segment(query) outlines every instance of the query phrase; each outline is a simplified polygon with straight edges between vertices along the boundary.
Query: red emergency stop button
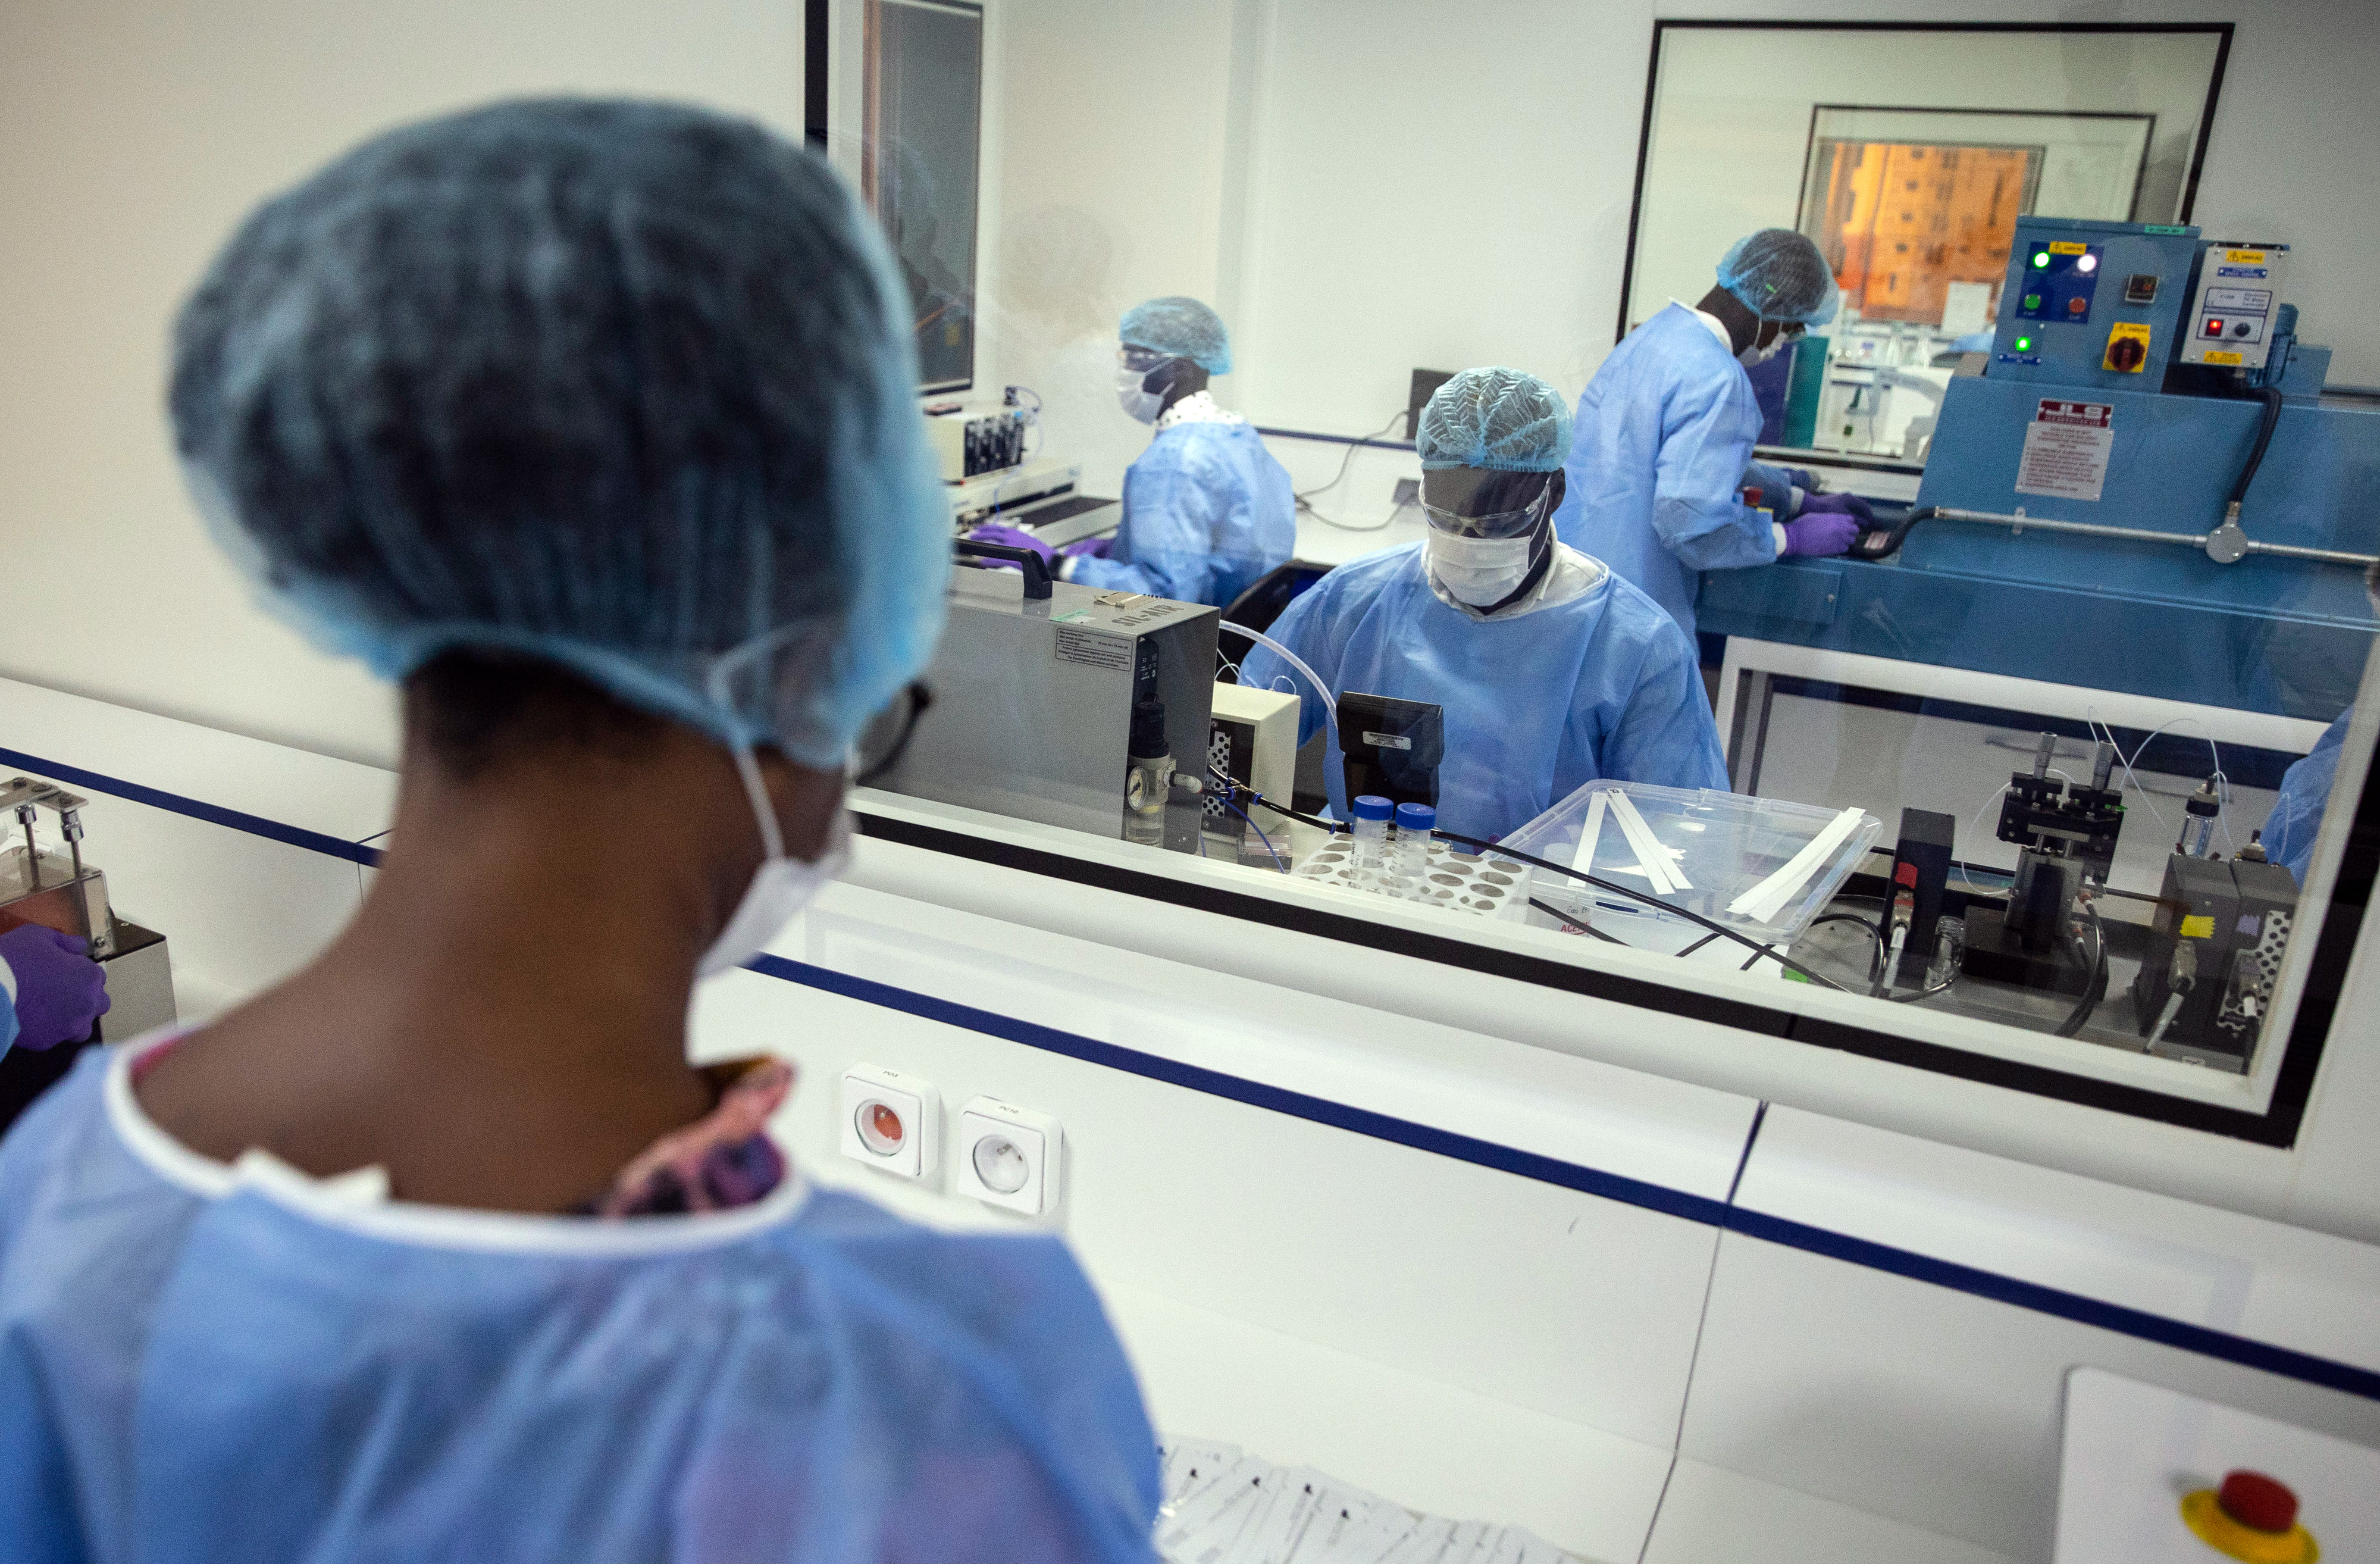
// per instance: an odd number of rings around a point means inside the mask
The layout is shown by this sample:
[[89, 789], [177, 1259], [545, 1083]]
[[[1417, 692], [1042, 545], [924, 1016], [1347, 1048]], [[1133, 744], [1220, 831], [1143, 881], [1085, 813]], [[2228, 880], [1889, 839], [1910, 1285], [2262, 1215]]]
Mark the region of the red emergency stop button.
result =
[[2299, 1503], [2291, 1489], [2264, 1473], [2237, 1469], [2226, 1474], [2217, 1492], [2217, 1504], [2227, 1516], [2254, 1530], [2277, 1534], [2289, 1533], [2295, 1523]]

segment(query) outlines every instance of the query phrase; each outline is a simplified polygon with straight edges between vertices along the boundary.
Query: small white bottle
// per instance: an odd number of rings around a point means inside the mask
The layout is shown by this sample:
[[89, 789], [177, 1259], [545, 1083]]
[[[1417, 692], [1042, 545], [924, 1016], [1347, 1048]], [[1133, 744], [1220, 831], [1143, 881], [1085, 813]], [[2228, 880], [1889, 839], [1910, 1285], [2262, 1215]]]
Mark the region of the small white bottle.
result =
[[1415, 802], [1399, 804], [1395, 811], [1396, 831], [1392, 849], [1391, 878], [1402, 895], [1420, 897], [1427, 879], [1428, 851], [1435, 825], [1435, 811], [1432, 806]]
[[1389, 830], [1394, 808], [1389, 799], [1376, 795], [1361, 795], [1353, 800], [1351, 812], [1353, 845], [1351, 879], [1359, 886], [1373, 886], [1380, 884], [1388, 872]]

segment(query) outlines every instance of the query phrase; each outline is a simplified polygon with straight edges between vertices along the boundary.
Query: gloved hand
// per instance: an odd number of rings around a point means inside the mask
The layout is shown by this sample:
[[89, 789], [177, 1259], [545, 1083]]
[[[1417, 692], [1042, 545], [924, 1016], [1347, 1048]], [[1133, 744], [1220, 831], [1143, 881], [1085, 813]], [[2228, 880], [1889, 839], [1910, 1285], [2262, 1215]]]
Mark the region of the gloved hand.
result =
[[1824, 486], [1817, 475], [1810, 470], [1798, 468], [1786, 468], [1781, 470], [1791, 483], [1804, 492], [1805, 495], [1816, 495]]
[[1853, 517], [1863, 525], [1874, 523], [1874, 512], [1869, 503], [1859, 496], [1847, 494], [1810, 495], [1804, 501], [1800, 514], [1804, 517], [1826, 512]]
[[[1032, 533], [1018, 528], [996, 523], [976, 527], [965, 535], [971, 541], [999, 544], [1026, 549], [1038, 555], [1046, 566], [1054, 566], [1054, 552]], [[1002, 562], [986, 560], [987, 564], [998, 564]]]
[[[1834, 510], [1823, 509], [1814, 503], [1799, 518], [1782, 524], [1786, 541], [1780, 556], [1825, 556], [1845, 554], [1863, 528], [1852, 516]], [[1820, 496], [1828, 500], [1840, 496]]]
[[1088, 557], [1110, 558], [1110, 550], [1114, 541], [1113, 537], [1097, 537], [1079, 540], [1065, 545], [1058, 552], [1065, 557]]
[[87, 956], [88, 941], [39, 925], [27, 924], [0, 935], [0, 959], [6, 959], [16, 981], [17, 1045], [37, 1051], [89, 1036], [97, 1020], [111, 1008], [102, 969]]

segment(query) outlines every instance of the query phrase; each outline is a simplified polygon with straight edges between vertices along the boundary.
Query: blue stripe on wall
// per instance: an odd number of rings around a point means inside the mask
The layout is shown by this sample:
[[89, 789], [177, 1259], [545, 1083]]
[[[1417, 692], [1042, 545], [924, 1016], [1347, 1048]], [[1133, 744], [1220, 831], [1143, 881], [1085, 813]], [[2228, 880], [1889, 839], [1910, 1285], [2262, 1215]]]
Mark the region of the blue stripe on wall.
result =
[[1148, 1079], [1526, 1178], [1709, 1225], [1720, 1224], [1726, 1209], [1718, 1201], [1226, 1074], [813, 965], [763, 954], [747, 962], [749, 969], [767, 975]]
[[298, 848], [370, 866], [379, 865], [381, 851], [322, 834], [0, 747], [0, 763], [88, 791], [117, 797]]
[[[1721, 1202], [1208, 1069], [859, 977], [765, 954], [747, 963], [756, 972], [1159, 1081], [1728, 1230], [1738, 1234], [2380, 1401], [2380, 1373], [1743, 1208]], [[310, 851], [376, 867], [382, 853], [373, 848], [0, 747], [0, 763], [90, 791], [118, 797]]]
[[747, 964], [762, 974], [1090, 1063], [1522, 1177], [1709, 1225], [1752, 1238], [2380, 1401], [2380, 1373], [1768, 1215], [1722, 1202], [1281, 1089], [825, 968], [764, 954]]

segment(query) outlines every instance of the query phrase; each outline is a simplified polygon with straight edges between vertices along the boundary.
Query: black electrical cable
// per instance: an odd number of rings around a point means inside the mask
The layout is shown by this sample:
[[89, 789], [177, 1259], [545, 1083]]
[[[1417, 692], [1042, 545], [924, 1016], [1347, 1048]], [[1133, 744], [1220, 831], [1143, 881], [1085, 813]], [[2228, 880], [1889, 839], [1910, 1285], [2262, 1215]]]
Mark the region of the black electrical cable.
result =
[[[1365, 446], [1362, 442], [1351, 442], [1346, 445], [1340, 468], [1330, 482], [1313, 488], [1293, 493], [1293, 508], [1310, 515], [1328, 525], [1350, 532], [1372, 532], [1385, 529], [1394, 519], [1394, 511], [1387, 520], [1369, 526], [1351, 525], [1325, 516], [1311, 504], [1311, 497], [1334, 488], [1345, 479], [1354, 453]], [[1402, 409], [1378, 430], [1363, 438], [1365, 443], [1386, 434], [1407, 415]]]
[[[2057, 1030], [2056, 1036], [2073, 1037], [2087, 1021], [2105, 994], [2108, 975], [2107, 939], [2104, 926], [2093, 903], [2084, 901], [2083, 911], [2093, 933], [2095, 956], [2089, 959], [2083, 992], [2073, 1009]], [[2076, 944], [2079, 952], [2082, 942], [2078, 935]]]
[[[1738, 932], [1702, 915], [1632, 887], [1488, 842], [1438, 828], [1433, 836], [1482, 853], [1491, 852], [1681, 916], [1710, 931], [1714, 936], [1726, 937], [1755, 950], [1756, 958], [1763, 953], [1804, 980], [1842, 992], [1852, 991]], [[1348, 827], [1279, 804], [1220, 773], [1216, 774], [1233, 792], [1287, 817], [1333, 833], [1346, 833]]]
[[1531, 907], [1557, 920], [1567, 927], [1607, 942], [1626, 947], [1626, 943], [1586, 923], [1583, 923], [1537, 898], [1530, 898], [1528, 903]]
[[1714, 933], [1767, 955], [1807, 981], [1843, 992], [1851, 991], [1742, 934], [1704, 916], [1638, 889], [1543, 860], [1497, 844], [1439, 829], [1432, 833], [1439, 837], [1471, 849], [1477, 853], [1493, 853], [1556, 874], [1681, 916]]
[[2227, 501], [2227, 508], [2236, 508], [2243, 504], [2246, 495], [2265, 454], [2283, 405], [2280, 392], [2276, 387], [2264, 387], [2259, 393], [2264, 408], [2255, 441]]
[[1872, 948], [1869, 967], [1871, 981], [1875, 978], [1887, 955], [1883, 935], [1870, 919], [1854, 913], [1828, 913], [1812, 920], [1812, 927], [1827, 923], [1844, 922], [1857, 924], [1871, 937]]

